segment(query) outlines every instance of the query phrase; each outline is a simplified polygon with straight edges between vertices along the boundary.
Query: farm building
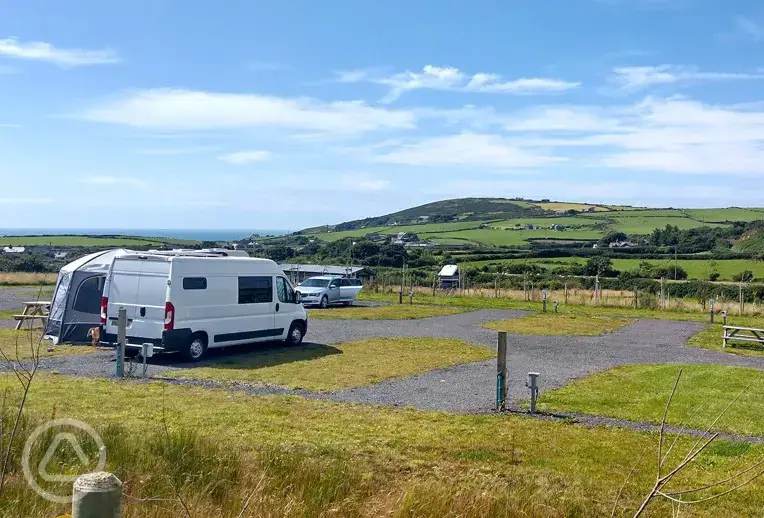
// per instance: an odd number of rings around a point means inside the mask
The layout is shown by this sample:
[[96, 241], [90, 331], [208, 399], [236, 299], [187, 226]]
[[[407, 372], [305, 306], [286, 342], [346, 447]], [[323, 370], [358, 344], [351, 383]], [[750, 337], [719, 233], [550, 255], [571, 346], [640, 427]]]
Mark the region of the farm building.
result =
[[280, 267], [293, 283], [298, 283], [303, 281], [308, 278], [317, 276], [330, 275], [345, 277], [359, 278], [363, 281], [367, 281], [371, 278], [371, 274], [366, 268], [358, 266], [344, 266], [328, 265], [306, 264], [281, 264]]
[[460, 275], [457, 265], [444, 265], [438, 275], [438, 283], [441, 288], [445, 289], [458, 287], [460, 282]]

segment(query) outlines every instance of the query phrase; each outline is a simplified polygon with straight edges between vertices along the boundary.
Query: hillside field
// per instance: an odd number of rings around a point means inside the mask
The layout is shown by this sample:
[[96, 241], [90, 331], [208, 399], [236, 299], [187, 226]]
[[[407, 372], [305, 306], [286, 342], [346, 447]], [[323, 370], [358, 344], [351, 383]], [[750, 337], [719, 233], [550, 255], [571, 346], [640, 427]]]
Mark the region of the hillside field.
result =
[[[705, 280], [714, 268], [720, 275], [719, 280], [731, 281], [733, 276], [745, 270], [752, 270], [756, 279], [764, 279], [764, 262], [746, 259], [719, 260], [697, 259], [680, 259], [677, 264], [686, 271], [689, 279]], [[466, 262], [460, 264], [470, 267], [479, 267], [496, 264], [533, 264], [549, 270], [572, 263], [585, 264], [587, 259], [578, 257], [560, 257], [555, 258], [518, 259], [508, 260], [493, 260]], [[674, 266], [674, 260], [669, 258], [663, 259], [617, 259], [612, 260], [614, 268], [620, 271], [635, 270], [639, 267], [639, 263], [644, 261], [656, 266], [671, 268]]]
[[[501, 218], [502, 212], [486, 213], [481, 220], [481, 215], [473, 212], [460, 216], [458, 221], [433, 223], [408, 221], [393, 225], [361, 226], [355, 229], [334, 231], [324, 226], [304, 231], [304, 235], [331, 242], [350, 237], [362, 237], [372, 233], [383, 235], [394, 235], [400, 232], [415, 233], [423, 240], [430, 240], [436, 243], [456, 243], [486, 246], [502, 246], [525, 247], [534, 239], [550, 239], [570, 241], [583, 241], [598, 240], [609, 232], [619, 231], [631, 236], [645, 236], [651, 234], [653, 230], [671, 225], [683, 230], [702, 227], [729, 227], [733, 221], [753, 221], [764, 218], [764, 209], [733, 208], [717, 209], [643, 209], [635, 207], [623, 207], [553, 202], [521, 205], [519, 201], [506, 202], [517, 205], [517, 210], [529, 211], [527, 216], [516, 216]], [[563, 230], [552, 230], [552, 226], [563, 226]], [[409, 209], [408, 213], [416, 215], [415, 209]], [[527, 224], [534, 226], [533, 230], [526, 229]], [[386, 219], [396, 219], [386, 215]]]
[[199, 243], [196, 241], [157, 237], [121, 236], [96, 236], [74, 235], [46, 235], [42, 236], [0, 236], [0, 246], [66, 246], [99, 247], [144, 246], [162, 246], [166, 244], [175, 245], [193, 245]]

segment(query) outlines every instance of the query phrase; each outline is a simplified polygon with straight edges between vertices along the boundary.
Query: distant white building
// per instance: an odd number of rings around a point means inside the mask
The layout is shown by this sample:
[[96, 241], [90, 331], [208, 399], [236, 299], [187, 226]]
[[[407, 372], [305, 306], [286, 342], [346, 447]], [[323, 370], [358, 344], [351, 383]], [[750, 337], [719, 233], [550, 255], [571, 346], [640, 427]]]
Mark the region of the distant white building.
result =
[[454, 288], [459, 286], [460, 278], [459, 270], [457, 265], [444, 265], [438, 275], [438, 283], [441, 288]]
[[25, 252], [25, 247], [21, 246], [16, 246], [18, 247], [5, 247], [2, 249], [3, 253], [21, 253]]

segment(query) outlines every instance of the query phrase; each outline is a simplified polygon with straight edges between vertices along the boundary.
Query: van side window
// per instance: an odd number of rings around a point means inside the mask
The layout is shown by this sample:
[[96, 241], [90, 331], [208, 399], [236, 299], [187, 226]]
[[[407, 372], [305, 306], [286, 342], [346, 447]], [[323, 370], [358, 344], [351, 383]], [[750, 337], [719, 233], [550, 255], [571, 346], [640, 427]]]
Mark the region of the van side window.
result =
[[272, 277], [263, 277], [239, 277], [238, 280], [239, 293], [238, 304], [266, 303], [273, 302], [273, 288]]
[[207, 279], [203, 277], [183, 277], [183, 290], [203, 290], [207, 289]]
[[276, 280], [277, 292], [278, 298], [280, 302], [285, 303], [290, 303], [292, 304], [296, 303], [296, 298], [295, 294], [293, 290], [285, 278], [279, 276]]

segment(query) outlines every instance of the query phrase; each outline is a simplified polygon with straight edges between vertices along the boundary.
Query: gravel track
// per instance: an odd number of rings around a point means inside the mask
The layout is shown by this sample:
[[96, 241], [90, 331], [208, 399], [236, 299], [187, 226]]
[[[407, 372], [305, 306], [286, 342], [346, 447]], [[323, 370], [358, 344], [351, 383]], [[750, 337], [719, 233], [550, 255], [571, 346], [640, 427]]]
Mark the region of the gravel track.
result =
[[[685, 345], [687, 340], [705, 327], [702, 323], [643, 319], [607, 335], [590, 337], [508, 335], [509, 366], [508, 395], [512, 402], [526, 398], [525, 377], [531, 371], [541, 372], [541, 391], [562, 386], [576, 378], [619, 365], [646, 363], [710, 363], [764, 368], [764, 358], [744, 357]], [[491, 411], [495, 396], [496, 368], [494, 359], [440, 369], [399, 380], [389, 380], [373, 385], [327, 393], [314, 393], [258, 384], [239, 385], [234, 388], [254, 394], [292, 393], [321, 399], [457, 412], [477, 413]], [[456, 338], [495, 348], [496, 332], [479, 327], [482, 322], [523, 317], [529, 312], [506, 310], [481, 310], [454, 315], [414, 320], [381, 321], [377, 320], [311, 320], [307, 339], [316, 344], [333, 344], [370, 337], [431, 337]], [[41, 367], [45, 370], [54, 370], [62, 374], [85, 376], [112, 377], [115, 367], [112, 352], [99, 352], [94, 354], [47, 359]], [[161, 375], [172, 378], [172, 371], [194, 367], [177, 362], [176, 358], [169, 356], [153, 358], [148, 371], [150, 376]], [[251, 353], [251, 348], [238, 347], [228, 351], [216, 352], [198, 366], [213, 364], [221, 357]], [[218, 383], [175, 380], [174, 383], [210, 386], [231, 386]], [[278, 346], [265, 344], [256, 348]]]

